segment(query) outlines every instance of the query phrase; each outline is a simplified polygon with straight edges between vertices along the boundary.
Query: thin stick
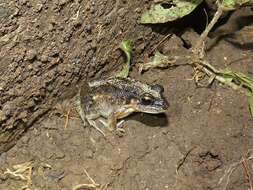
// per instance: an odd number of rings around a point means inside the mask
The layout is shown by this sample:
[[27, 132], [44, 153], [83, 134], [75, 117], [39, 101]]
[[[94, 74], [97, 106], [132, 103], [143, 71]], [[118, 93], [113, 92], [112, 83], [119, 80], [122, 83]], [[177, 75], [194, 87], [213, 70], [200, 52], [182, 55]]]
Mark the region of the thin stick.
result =
[[96, 183], [90, 176], [86, 170], [85, 168], [84, 171], [89, 180], [93, 183], [89, 184], [79, 184], [72, 189], [75, 190], [84, 189], [91, 190], [102, 190], [103, 186], [102, 188], [101, 185]]
[[150, 53], [154, 53], [152, 52], [157, 49], [166, 39], [172, 36], [172, 34], [170, 33], [168, 34], [159, 42], [158, 43], [150, 52]]
[[248, 167], [248, 164], [244, 158], [242, 158], [242, 164], [245, 170], [247, 176], [247, 180], [249, 184], [250, 190], [253, 190], [252, 182], [252, 178], [251, 173]]
[[[241, 163], [242, 165], [243, 160], [241, 158], [241, 160], [230, 165], [230, 167], [226, 170], [224, 174], [219, 180], [218, 185], [219, 185], [223, 182], [224, 178], [226, 182], [224, 187], [223, 190], [226, 190], [230, 180], [230, 177], [233, 173], [238, 167]], [[253, 155], [251, 155], [245, 159], [248, 161], [253, 159]], [[250, 190], [252, 190], [251, 188]]]
[[70, 109], [69, 109], [66, 115], [66, 119], [64, 127], [64, 129], [66, 129], [68, 124], [69, 120]]
[[199, 52], [198, 51], [202, 45], [205, 41], [207, 37], [207, 36], [213, 27], [217, 22], [218, 20], [221, 16], [223, 12], [222, 8], [218, 2], [218, 9], [215, 14], [210, 23], [206, 28], [202, 34], [201, 34], [200, 38], [196, 44], [193, 51], [195, 52]]
[[90, 176], [86, 170], [85, 168], [84, 171], [86, 175], [93, 184], [97, 184], [96, 183]]
[[194, 147], [193, 147], [188, 151], [187, 152], [184, 156], [179, 162], [179, 164], [178, 164], [176, 169], [176, 173], [178, 173], [179, 170], [186, 160], [188, 156], [196, 147], [195, 145]]

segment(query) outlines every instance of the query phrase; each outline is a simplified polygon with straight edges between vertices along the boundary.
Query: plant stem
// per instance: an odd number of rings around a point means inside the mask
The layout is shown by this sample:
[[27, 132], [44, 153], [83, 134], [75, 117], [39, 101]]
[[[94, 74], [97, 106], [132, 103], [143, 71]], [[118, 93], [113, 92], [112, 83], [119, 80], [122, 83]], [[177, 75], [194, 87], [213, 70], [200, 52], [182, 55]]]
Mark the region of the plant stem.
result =
[[221, 16], [223, 12], [222, 7], [221, 8], [220, 3], [218, 3], [218, 9], [215, 14], [211, 21], [206, 28], [202, 33], [199, 40], [197, 42], [195, 46], [193, 51], [195, 52], [199, 52], [198, 51], [201, 47], [202, 45], [205, 41], [207, 37], [207, 36], [213, 27], [217, 22], [218, 20]]

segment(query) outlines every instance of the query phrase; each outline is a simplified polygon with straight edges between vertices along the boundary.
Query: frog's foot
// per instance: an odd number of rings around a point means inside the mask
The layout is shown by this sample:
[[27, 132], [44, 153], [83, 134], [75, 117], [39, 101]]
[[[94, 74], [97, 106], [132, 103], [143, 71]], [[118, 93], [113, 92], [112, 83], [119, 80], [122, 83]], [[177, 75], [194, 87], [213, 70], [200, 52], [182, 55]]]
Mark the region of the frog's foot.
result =
[[125, 122], [125, 120], [121, 120], [121, 121], [117, 123], [116, 131], [117, 131], [121, 133], [125, 133], [125, 129], [123, 129], [123, 126]]
[[102, 118], [99, 119], [99, 120], [103, 125], [104, 126], [110, 130], [110, 131], [114, 131], [115, 130], [120, 132], [121, 133], [125, 133], [125, 130], [122, 128], [125, 121], [123, 120], [122, 120], [116, 124], [116, 127], [111, 126], [107, 123], [110, 123], [106, 120]]
[[116, 128], [116, 131], [120, 133], [120, 134], [124, 134], [125, 133], [125, 129], [121, 128]]
[[110, 131], [113, 131], [114, 129], [114, 127], [110, 126], [107, 120], [103, 118], [99, 118], [99, 122]]

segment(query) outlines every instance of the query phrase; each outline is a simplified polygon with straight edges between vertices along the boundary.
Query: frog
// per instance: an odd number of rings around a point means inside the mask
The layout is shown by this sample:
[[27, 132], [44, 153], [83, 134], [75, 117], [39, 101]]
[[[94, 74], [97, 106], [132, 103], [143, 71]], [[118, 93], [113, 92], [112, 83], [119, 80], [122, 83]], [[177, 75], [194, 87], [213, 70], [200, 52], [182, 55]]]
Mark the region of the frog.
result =
[[146, 83], [127, 77], [119, 77], [115, 76], [103, 79], [93, 80], [80, 87], [75, 101], [77, 110], [85, 126], [89, 125], [95, 128], [99, 131], [105, 136], [104, 132], [100, 129], [99, 124], [105, 127], [111, 131], [117, 130], [125, 132], [120, 126], [124, 118], [135, 112], [139, 112], [153, 114], [158, 114], [166, 112], [168, 105], [168, 101], [163, 97], [164, 90], [163, 86], [158, 84], [150, 84]]

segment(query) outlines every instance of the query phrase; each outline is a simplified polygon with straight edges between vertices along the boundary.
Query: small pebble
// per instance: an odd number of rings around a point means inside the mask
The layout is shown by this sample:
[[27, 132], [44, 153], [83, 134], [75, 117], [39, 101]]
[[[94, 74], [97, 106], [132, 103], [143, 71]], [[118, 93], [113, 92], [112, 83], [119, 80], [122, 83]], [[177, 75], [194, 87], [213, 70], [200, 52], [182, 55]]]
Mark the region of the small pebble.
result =
[[4, 165], [6, 163], [7, 157], [7, 153], [3, 152], [4, 153], [0, 154], [0, 166]]
[[26, 53], [26, 56], [27, 60], [31, 61], [31, 60], [35, 59], [35, 58], [37, 54], [36, 50], [32, 49], [30, 51], [29, 49]]

